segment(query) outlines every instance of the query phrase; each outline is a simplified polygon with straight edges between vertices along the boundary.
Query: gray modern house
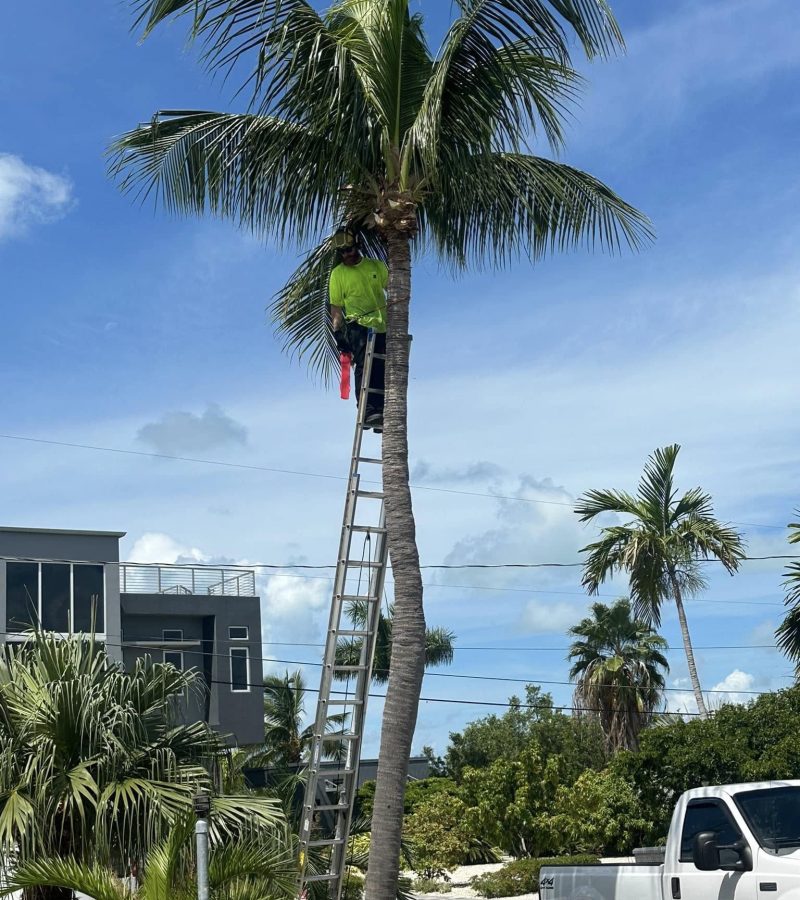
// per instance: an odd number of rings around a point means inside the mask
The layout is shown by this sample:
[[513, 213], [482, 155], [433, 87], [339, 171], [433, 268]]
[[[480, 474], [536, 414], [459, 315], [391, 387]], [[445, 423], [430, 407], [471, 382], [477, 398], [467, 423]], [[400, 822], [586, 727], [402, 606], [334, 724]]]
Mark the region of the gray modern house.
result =
[[255, 593], [255, 571], [238, 567], [129, 564], [119, 562], [119, 541], [126, 532], [110, 532], [0, 527], [0, 619], [4, 624], [2, 642], [21, 641], [33, 625], [63, 635], [92, 632], [105, 643], [110, 656], [130, 669], [142, 655], [199, 673], [197, 688], [184, 697], [177, 713], [184, 722], [204, 720], [234, 743], [244, 746], [264, 740], [260, 603]]

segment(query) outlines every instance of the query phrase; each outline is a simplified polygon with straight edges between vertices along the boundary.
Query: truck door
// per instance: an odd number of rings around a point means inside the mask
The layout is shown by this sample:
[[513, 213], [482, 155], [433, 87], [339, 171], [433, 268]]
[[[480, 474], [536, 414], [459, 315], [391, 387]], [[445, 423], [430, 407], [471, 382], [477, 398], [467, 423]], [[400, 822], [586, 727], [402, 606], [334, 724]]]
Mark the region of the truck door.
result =
[[[722, 869], [709, 872], [697, 870], [693, 861], [693, 844], [695, 836], [702, 832], [715, 832], [719, 845], [728, 845], [745, 840], [743, 833], [723, 801], [712, 798], [691, 800], [687, 806], [682, 829], [678, 860], [673, 870], [666, 873], [665, 900], [757, 900], [757, 879], [754, 871], [737, 871], [731, 868], [741, 861], [741, 854], [735, 850], [722, 850], [720, 854]], [[751, 847], [754, 856], [759, 848]]]

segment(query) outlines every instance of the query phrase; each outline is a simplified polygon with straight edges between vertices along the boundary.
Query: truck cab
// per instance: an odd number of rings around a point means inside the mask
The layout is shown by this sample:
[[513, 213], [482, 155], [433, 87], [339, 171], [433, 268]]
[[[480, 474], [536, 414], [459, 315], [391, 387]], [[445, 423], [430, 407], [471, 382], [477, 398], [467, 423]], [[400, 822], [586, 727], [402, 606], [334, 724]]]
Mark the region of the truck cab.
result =
[[720, 900], [800, 900], [800, 780], [781, 781], [702, 787], [685, 792], [676, 804], [666, 842], [663, 863], [566, 867], [543, 867], [540, 878], [540, 900]]

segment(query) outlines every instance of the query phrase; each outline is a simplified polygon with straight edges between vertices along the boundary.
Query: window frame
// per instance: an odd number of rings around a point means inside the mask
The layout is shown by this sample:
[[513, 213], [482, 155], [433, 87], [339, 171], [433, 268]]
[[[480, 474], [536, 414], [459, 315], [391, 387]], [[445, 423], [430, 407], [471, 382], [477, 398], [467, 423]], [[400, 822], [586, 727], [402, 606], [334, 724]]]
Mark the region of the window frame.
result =
[[[249, 626], [244, 625], [234, 626], [228, 625], [228, 641], [249, 641]], [[232, 633], [233, 629], [240, 629], [244, 630], [244, 636], [240, 637], [234, 637]]]
[[180, 665], [176, 666], [174, 663], [170, 663], [179, 671], [184, 672], [185, 670], [185, 666], [184, 651], [181, 649], [165, 649], [162, 650], [162, 662], [165, 664], [169, 664], [170, 662], [167, 658], [168, 655], [178, 656], [180, 659]]
[[[107, 634], [106, 629], [108, 588], [107, 569], [106, 565], [89, 561], [83, 562], [61, 562], [41, 559], [25, 561], [21, 564], [37, 566], [37, 601], [36, 614], [38, 627], [50, 634], [54, 634], [62, 638], [70, 637], [78, 633], [74, 630], [75, 612], [75, 581], [74, 574], [76, 566], [90, 566], [99, 567], [102, 572], [102, 596], [103, 630], [95, 632], [94, 638], [105, 641]], [[66, 631], [42, 628], [43, 612], [43, 597], [42, 586], [44, 565], [62, 565], [69, 568], [69, 607], [67, 613], [68, 618]], [[8, 613], [6, 609], [4, 629], [8, 641], [17, 641], [25, 639], [25, 630], [13, 632], [9, 629]], [[8, 567], [19, 564], [17, 560], [6, 560], [6, 582], [7, 584]]]
[[[184, 642], [184, 628], [169, 628], [167, 629], [162, 629], [162, 642], [166, 643], [179, 642]], [[167, 637], [169, 633], [179, 634], [179, 637]]]
[[[229, 648], [230, 693], [249, 693], [251, 689], [250, 684], [250, 655], [248, 647], [237, 646]], [[242, 652], [245, 663], [245, 683], [244, 687], [236, 687], [234, 683], [233, 667], [233, 663], [235, 656], [241, 658]]]

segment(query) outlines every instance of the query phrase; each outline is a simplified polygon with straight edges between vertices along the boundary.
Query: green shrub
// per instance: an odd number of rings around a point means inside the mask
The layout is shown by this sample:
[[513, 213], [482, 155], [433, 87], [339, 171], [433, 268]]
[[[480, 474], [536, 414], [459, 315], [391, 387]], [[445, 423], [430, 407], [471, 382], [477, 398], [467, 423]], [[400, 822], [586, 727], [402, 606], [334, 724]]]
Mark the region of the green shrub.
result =
[[342, 893], [342, 900], [363, 900], [364, 892], [365, 877], [356, 869], [350, 867], [347, 871], [344, 881]]
[[533, 858], [520, 859], [508, 864], [498, 871], [477, 876], [471, 880], [470, 884], [479, 895], [487, 898], [506, 897], [538, 892], [540, 870], [542, 866], [554, 864], [571, 865], [585, 865], [597, 863], [598, 859], [593, 856], [580, 855], [564, 857], [531, 859]]
[[421, 877], [414, 880], [411, 886], [413, 891], [417, 893], [448, 893], [452, 891], [452, 884], [448, 881], [441, 881], [431, 878]]

